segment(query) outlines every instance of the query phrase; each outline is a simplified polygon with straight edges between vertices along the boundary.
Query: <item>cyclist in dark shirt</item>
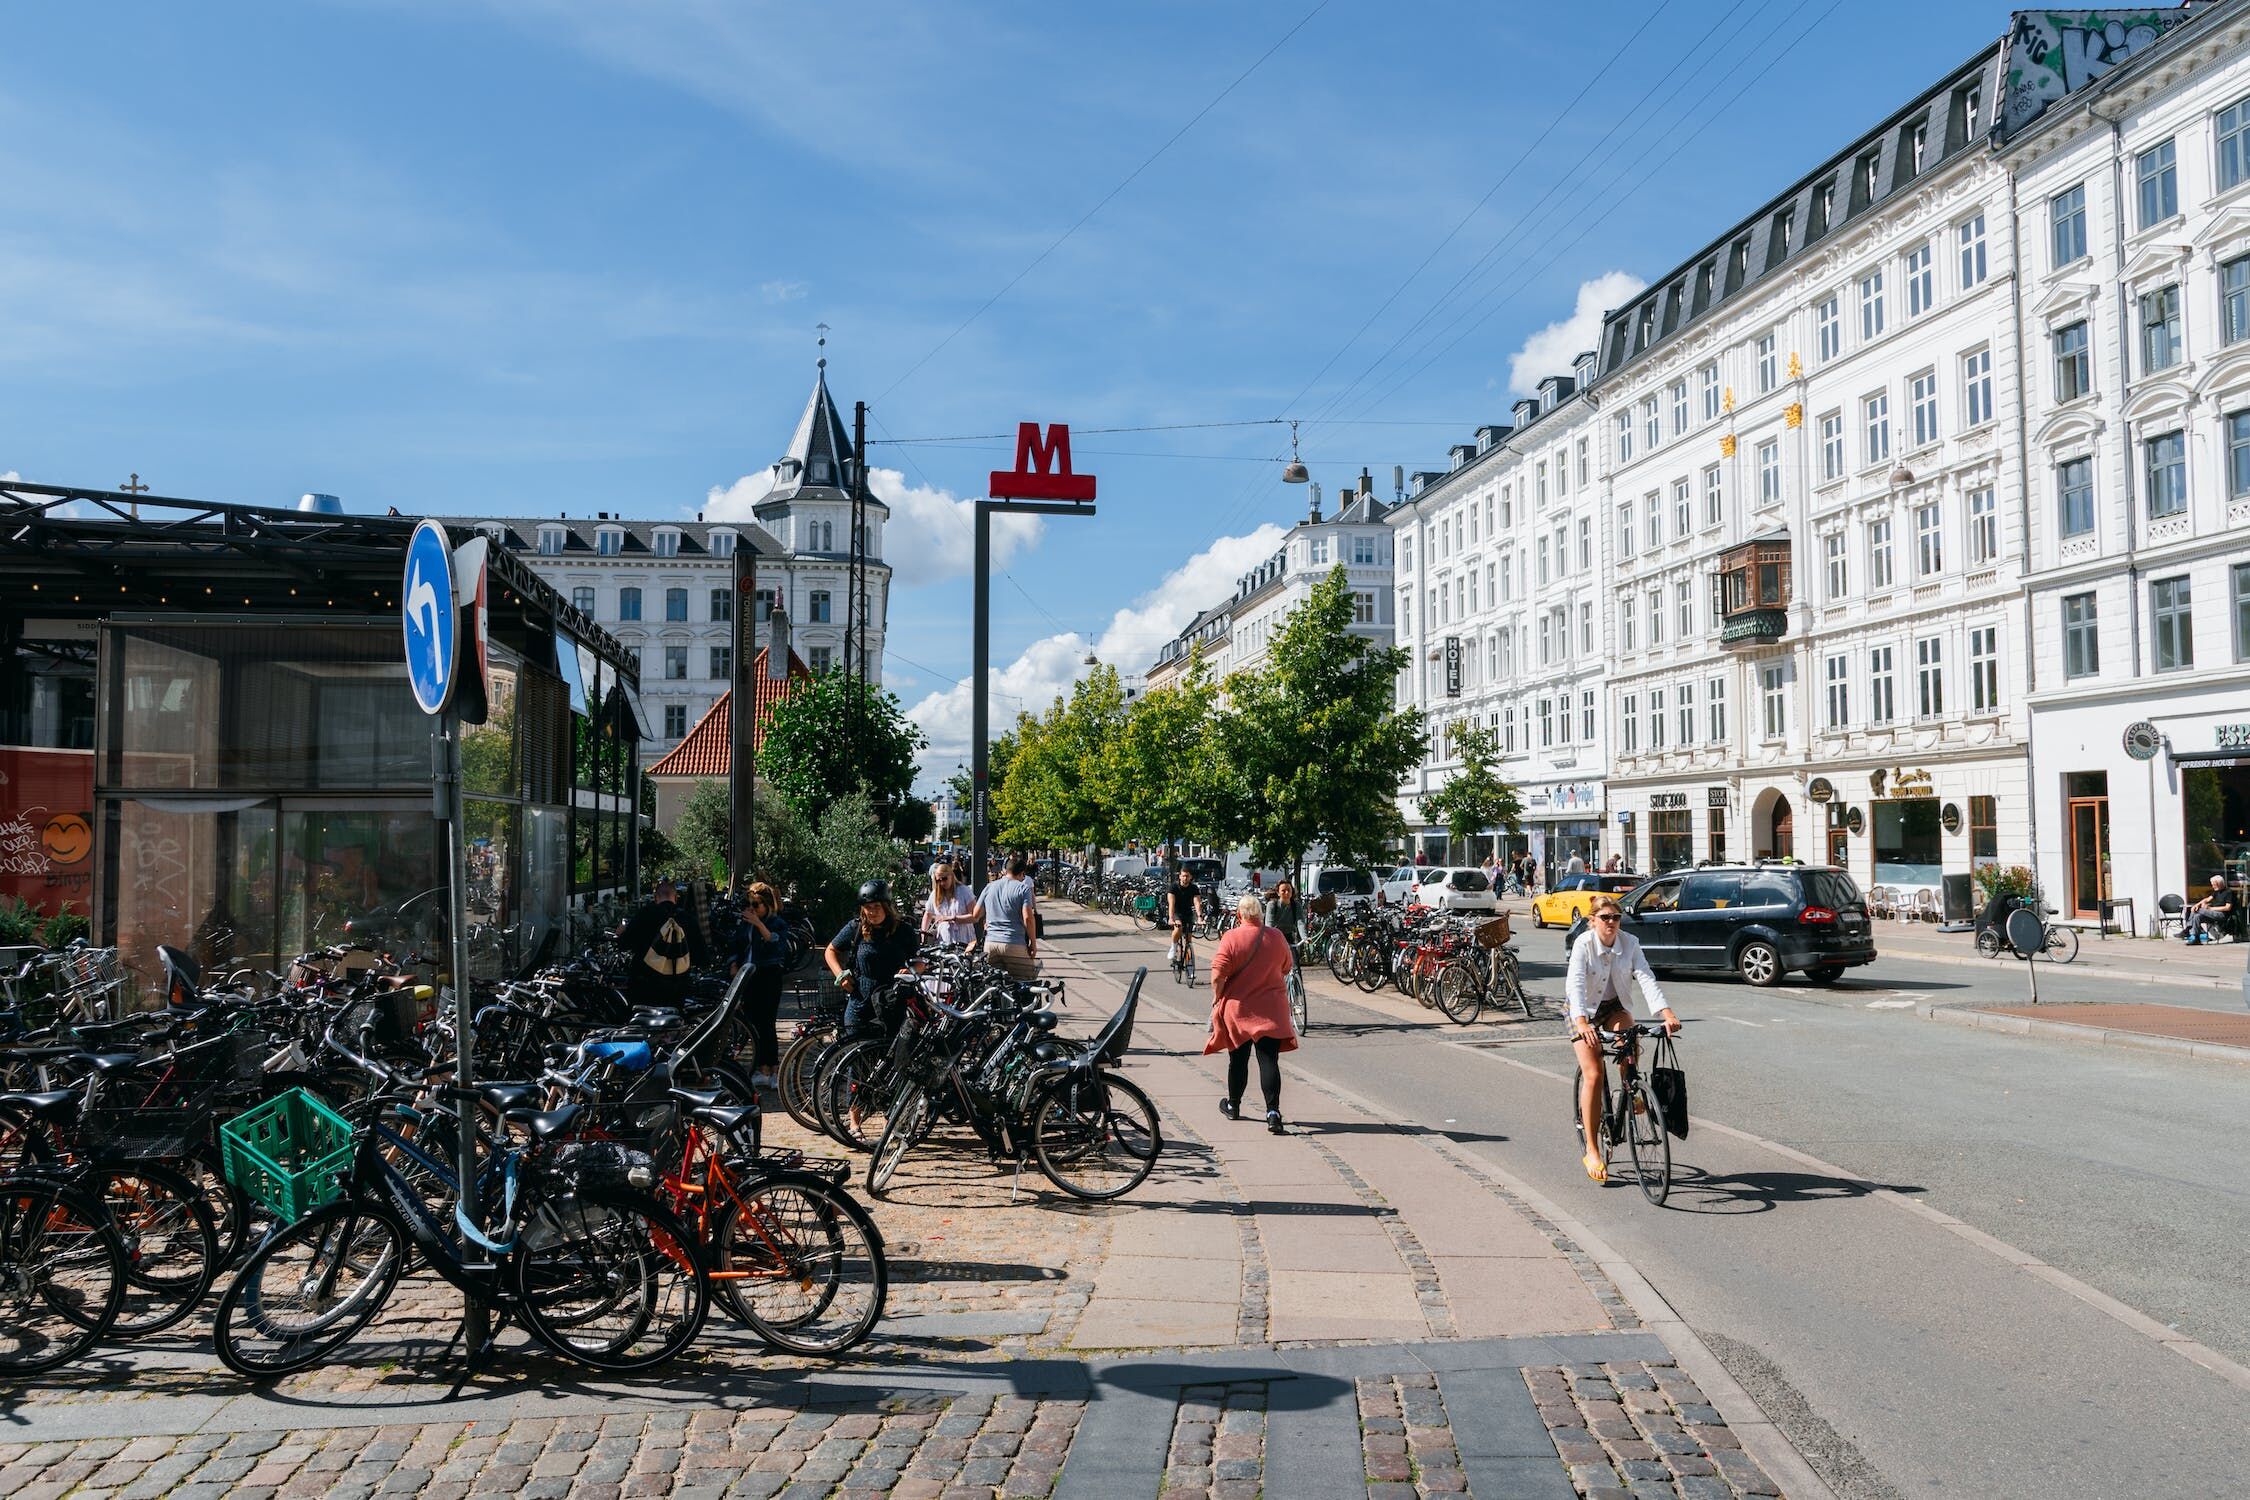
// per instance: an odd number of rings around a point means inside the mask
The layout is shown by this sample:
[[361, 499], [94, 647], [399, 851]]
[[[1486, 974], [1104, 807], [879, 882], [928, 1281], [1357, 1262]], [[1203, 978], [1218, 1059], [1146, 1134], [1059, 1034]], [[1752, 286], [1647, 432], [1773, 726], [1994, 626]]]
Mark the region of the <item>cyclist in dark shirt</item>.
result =
[[1173, 935], [1171, 950], [1175, 966], [1192, 962], [1193, 954], [1192, 940], [1198, 918], [1199, 893], [1193, 882], [1192, 872], [1183, 865], [1175, 871], [1175, 883], [1165, 891], [1166, 913]]

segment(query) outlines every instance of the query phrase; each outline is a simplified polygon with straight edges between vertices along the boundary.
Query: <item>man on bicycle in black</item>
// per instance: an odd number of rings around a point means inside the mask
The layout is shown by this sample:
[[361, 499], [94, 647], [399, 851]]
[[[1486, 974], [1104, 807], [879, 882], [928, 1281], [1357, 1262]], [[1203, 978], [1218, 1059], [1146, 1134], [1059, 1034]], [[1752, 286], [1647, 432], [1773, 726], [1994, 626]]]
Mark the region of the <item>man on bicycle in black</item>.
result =
[[1193, 964], [1193, 937], [1199, 917], [1200, 894], [1194, 883], [1193, 873], [1184, 863], [1175, 870], [1175, 883], [1164, 892], [1165, 913], [1172, 933], [1171, 958], [1174, 969]]
[[[1627, 1032], [1636, 1024], [1626, 994], [1628, 983], [1637, 984], [1650, 1009], [1662, 1019], [1667, 1034], [1676, 1034], [1680, 1026], [1636, 937], [1622, 930], [1621, 906], [1614, 898], [1604, 896], [1593, 903], [1590, 924], [1570, 951], [1566, 976], [1567, 1019], [1574, 1041], [1581, 1081], [1579, 1112], [1586, 1148], [1584, 1163], [1589, 1178], [1598, 1183], [1606, 1182], [1606, 1161], [1598, 1143], [1598, 1125], [1604, 1111], [1607, 1085], [1606, 1060], [1596, 1031]], [[1637, 1037], [1625, 1055], [1637, 1056]]]

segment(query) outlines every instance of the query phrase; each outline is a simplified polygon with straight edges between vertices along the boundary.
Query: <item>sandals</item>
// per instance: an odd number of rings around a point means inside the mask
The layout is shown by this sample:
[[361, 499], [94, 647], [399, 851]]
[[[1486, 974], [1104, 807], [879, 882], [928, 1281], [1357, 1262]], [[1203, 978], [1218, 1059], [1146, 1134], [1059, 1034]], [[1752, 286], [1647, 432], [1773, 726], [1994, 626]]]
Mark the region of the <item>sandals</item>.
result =
[[1597, 1184], [1606, 1184], [1607, 1164], [1599, 1157], [1590, 1153], [1584, 1157], [1584, 1165], [1588, 1178]]

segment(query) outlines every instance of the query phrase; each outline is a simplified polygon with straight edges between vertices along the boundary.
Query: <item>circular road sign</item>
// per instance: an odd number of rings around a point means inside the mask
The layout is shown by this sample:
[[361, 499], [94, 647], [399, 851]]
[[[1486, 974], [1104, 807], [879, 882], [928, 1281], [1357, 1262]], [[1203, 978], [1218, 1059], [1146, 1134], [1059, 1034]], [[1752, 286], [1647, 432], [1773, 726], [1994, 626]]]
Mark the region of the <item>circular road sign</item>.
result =
[[407, 550], [401, 597], [404, 657], [414, 698], [426, 714], [442, 713], [450, 701], [457, 677], [458, 639], [452, 549], [443, 526], [425, 519], [416, 526]]

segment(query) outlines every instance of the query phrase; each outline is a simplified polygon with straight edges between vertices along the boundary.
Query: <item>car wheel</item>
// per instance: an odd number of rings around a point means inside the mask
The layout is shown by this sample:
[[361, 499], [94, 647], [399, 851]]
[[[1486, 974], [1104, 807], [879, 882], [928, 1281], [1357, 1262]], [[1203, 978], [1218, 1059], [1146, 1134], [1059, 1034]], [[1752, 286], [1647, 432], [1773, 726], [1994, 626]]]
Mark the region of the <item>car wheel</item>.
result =
[[1532, 914], [1535, 928], [1543, 930], [1549, 925], [1546, 921], [1540, 909], [1535, 904]]
[[1756, 987], [1771, 987], [1779, 983], [1784, 973], [1779, 954], [1772, 944], [1762, 940], [1753, 940], [1744, 944], [1736, 955], [1736, 966], [1739, 974], [1746, 982]]
[[1822, 964], [1814, 966], [1806, 971], [1806, 977], [1809, 982], [1816, 985], [1833, 985], [1846, 973], [1846, 966], [1839, 964]]

